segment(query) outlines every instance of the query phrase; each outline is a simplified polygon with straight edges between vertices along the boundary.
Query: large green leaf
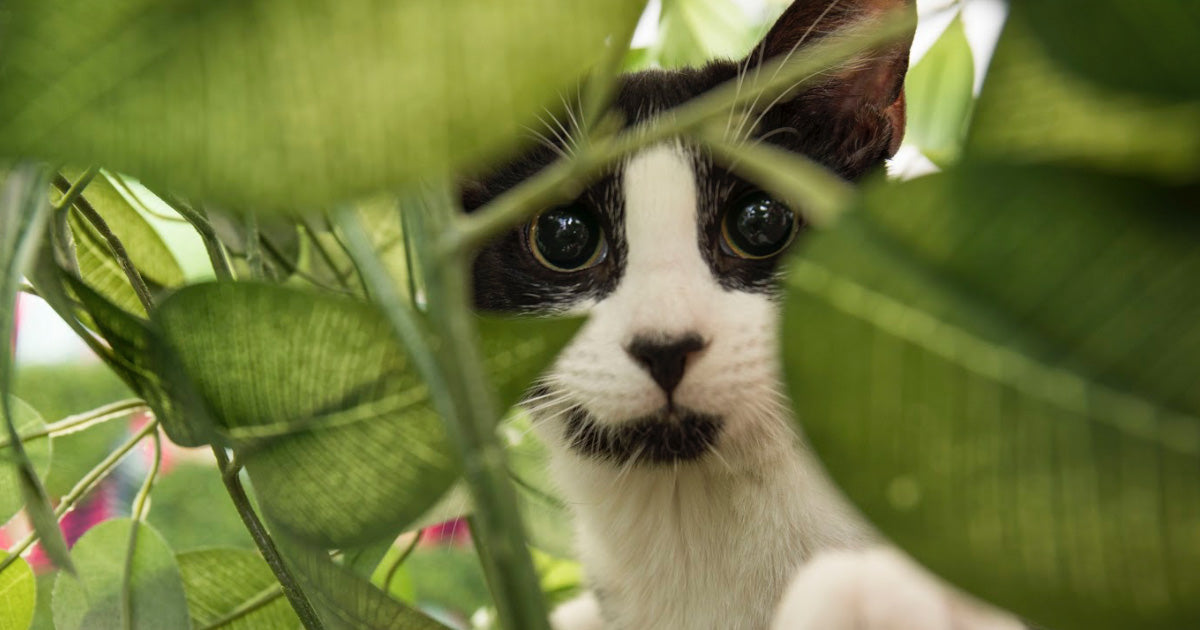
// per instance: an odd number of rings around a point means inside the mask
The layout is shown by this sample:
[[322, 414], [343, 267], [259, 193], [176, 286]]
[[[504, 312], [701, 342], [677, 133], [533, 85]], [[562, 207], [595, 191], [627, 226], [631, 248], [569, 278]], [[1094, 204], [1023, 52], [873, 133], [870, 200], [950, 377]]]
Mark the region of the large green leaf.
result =
[[[1018, 12], [1007, 21], [971, 122], [966, 153], [978, 157], [1041, 163], [1069, 162], [1119, 172], [1147, 174], [1172, 180], [1195, 181], [1200, 178], [1200, 102], [1176, 103], [1096, 85], [1073, 75], [1045, 50], [1045, 46], [1030, 34], [1030, 27]], [[1094, 42], [1119, 54], [1126, 49], [1110, 42]], [[1043, 4], [1064, 4], [1047, 0]], [[1092, 9], [1080, 13], [1092, 15]]]
[[[194, 628], [206, 628], [220, 621], [227, 621], [219, 627], [229, 630], [296, 630], [301, 623], [282, 593], [281, 588], [273, 573], [257, 552], [237, 549], [209, 549], [180, 554], [177, 558], [187, 598], [187, 607]], [[254, 607], [269, 598], [271, 603]], [[239, 611], [246, 614], [234, 617]]]
[[397, 0], [273, 2], [269, 0], [105, 0], [13, 0], [7, 3], [0, 39], [0, 153], [79, 163], [99, 163], [136, 176], [152, 186], [238, 207], [289, 209], [318, 207], [469, 164], [478, 164], [510, 144], [546, 105], [552, 104], [601, 55], [608, 34], [622, 31], [640, 15], [645, 0], [520, 0], [500, 3], [489, 0]]
[[663, 0], [661, 13], [659, 38], [649, 55], [665, 67], [699, 66], [715, 58], [734, 58], [744, 56], [754, 43], [754, 31], [744, 13], [733, 3], [726, 0]]
[[27, 265], [37, 251], [49, 212], [49, 206], [45, 193], [47, 184], [44, 169], [35, 165], [22, 165], [7, 173], [0, 189], [0, 411], [10, 446], [0, 452], [0, 467], [8, 468], [14, 472], [28, 518], [42, 541], [48, 556], [58, 567], [71, 568], [66, 544], [43, 484], [20, 439], [16, 418], [9, 394], [13, 384], [13, 357], [11, 342], [15, 337], [15, 309], [18, 286]]
[[1195, 100], [1200, 99], [1200, 5], [1192, 0], [1091, 0], [1085, 3], [1056, 0], [1018, 0], [1012, 10], [1027, 15], [1034, 31], [1050, 53], [1067, 67], [1091, 80], [1119, 90], [1127, 90], [1165, 97]]
[[551, 481], [548, 468], [549, 454], [546, 448], [533, 433], [530, 415], [522, 411], [509, 418], [501, 428], [506, 447], [509, 472], [515, 484], [529, 545], [556, 556], [565, 558], [573, 556], [574, 529], [565, 502], [558, 487]]
[[[155, 529], [143, 523], [137, 523], [136, 541], [127, 581], [126, 556], [135, 523], [128, 519], [113, 519], [95, 526], [77, 541], [71, 552], [78, 570], [78, 578], [65, 573], [59, 575], [53, 593], [54, 622], [57, 630], [154, 630], [173, 629], [186, 630], [191, 628], [182, 580], [173, 553]], [[127, 618], [122, 588], [129, 584]]]
[[[7, 522], [23, 505], [19, 474], [15, 467], [0, 467], [0, 523]], [[52, 439], [48, 436], [24, 442], [25, 452], [39, 478], [45, 478], [49, 471], [52, 453]], [[45, 429], [46, 425], [40, 415], [32, 408], [19, 399], [10, 396], [10, 408], [13, 413], [14, 424], [19, 434], [25, 434], [35, 431]], [[4, 453], [12, 447], [7, 444], [9, 438], [5, 436], [0, 439], [0, 453]]]
[[974, 64], [972, 52], [966, 36], [962, 17], [957, 16], [939, 38], [907, 75], [905, 89], [908, 112], [906, 139], [916, 145], [926, 157], [938, 165], [944, 167], [954, 162], [960, 154], [974, 97]]
[[0, 572], [0, 630], [27, 630], [32, 623], [36, 607], [37, 591], [34, 573], [23, 559], [18, 558], [15, 562]]
[[[82, 198], [100, 214], [111, 231], [119, 238], [129, 257], [151, 289], [156, 289], [176, 286], [184, 281], [184, 275], [176, 259], [157, 232], [135, 208], [114, 180], [107, 173], [100, 173], [91, 181], [82, 194]], [[144, 317], [146, 313], [131, 285], [101, 234], [77, 212], [72, 212], [69, 221], [74, 240], [80, 274], [84, 282], [123, 309]], [[68, 171], [65, 175], [73, 182], [80, 173]]]
[[862, 208], [830, 232], [816, 235], [789, 271], [783, 333], [787, 379], [802, 426], [836, 481], [883, 532], [948, 580], [1052, 628], [1180, 628], [1200, 621], [1200, 404], [1200, 311], [1197, 189], [1164, 188], [1143, 181], [1048, 167], [974, 167], [903, 184], [875, 186]]
[[163, 338], [180, 362], [183, 371], [175, 377], [192, 382], [221, 434], [241, 452], [265, 512], [277, 523], [305, 541], [332, 547], [367, 543], [394, 532], [429, 507], [453, 481], [457, 467], [439, 418], [430, 407], [427, 391], [381, 315], [372, 306], [359, 301], [269, 285], [220, 283], [189, 286], [164, 301], [154, 316]]

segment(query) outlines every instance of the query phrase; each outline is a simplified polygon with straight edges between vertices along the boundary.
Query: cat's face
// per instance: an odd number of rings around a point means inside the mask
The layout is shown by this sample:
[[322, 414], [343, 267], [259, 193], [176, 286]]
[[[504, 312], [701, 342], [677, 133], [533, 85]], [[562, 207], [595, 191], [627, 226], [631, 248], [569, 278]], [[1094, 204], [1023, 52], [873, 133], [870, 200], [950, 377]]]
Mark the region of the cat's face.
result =
[[[807, 232], [801, 214], [727, 171], [696, 146], [673, 140], [633, 155], [596, 179], [571, 203], [550, 209], [484, 248], [475, 263], [476, 306], [488, 310], [535, 312], [587, 312], [588, 320], [527, 401], [543, 436], [572, 455], [599, 462], [652, 466], [713, 458], [727, 466], [748, 460], [761, 444], [790, 444], [791, 430], [778, 379], [776, 278], [782, 256]], [[899, 44], [812, 89], [750, 112], [748, 129], [731, 122], [730, 133], [751, 141], [768, 142], [816, 159], [848, 179], [856, 179], [894, 152], [903, 126], [902, 80], [908, 46]], [[651, 71], [624, 77], [613, 106], [633, 125], [754, 68], [764, 59], [785, 53], [872, 9], [896, 3], [857, 1], [823, 12], [801, 0], [791, 7], [747, 60], [673, 72]], [[464, 205], [470, 211], [550, 164], [568, 150], [571, 117], [563, 115], [561, 128], [553, 121], [538, 147], [464, 187]]]

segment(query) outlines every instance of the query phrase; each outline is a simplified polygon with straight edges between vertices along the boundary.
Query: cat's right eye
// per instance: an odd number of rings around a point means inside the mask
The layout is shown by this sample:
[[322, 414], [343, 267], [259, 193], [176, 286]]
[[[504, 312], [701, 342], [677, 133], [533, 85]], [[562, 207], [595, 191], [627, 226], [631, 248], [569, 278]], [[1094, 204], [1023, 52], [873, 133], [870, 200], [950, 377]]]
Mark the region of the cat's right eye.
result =
[[552, 270], [563, 272], [573, 272], [589, 268], [603, 261], [607, 249], [599, 219], [594, 212], [578, 203], [549, 209], [539, 214], [531, 223], [528, 229], [528, 241], [530, 250], [539, 263]]

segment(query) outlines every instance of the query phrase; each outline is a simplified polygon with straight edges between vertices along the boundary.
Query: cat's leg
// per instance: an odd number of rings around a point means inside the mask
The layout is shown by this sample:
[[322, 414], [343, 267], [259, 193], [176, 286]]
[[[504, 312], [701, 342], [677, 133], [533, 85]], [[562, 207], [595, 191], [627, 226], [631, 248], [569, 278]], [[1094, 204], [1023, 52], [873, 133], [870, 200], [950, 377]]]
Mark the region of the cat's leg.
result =
[[554, 630], [604, 630], [604, 623], [598, 602], [590, 591], [557, 607], [553, 612], [550, 619], [551, 625]]
[[790, 584], [776, 613], [772, 630], [1024, 630], [1025, 626], [1013, 617], [974, 600], [945, 585], [898, 551], [883, 547], [857, 551], [832, 551], [820, 553], [802, 567]]

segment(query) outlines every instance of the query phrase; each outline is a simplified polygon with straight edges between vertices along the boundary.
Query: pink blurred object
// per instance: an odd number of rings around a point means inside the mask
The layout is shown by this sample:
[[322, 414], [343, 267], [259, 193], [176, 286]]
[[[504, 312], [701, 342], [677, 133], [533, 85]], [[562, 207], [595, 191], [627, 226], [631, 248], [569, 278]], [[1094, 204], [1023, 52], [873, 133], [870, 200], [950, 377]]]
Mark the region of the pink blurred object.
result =
[[453, 546], [464, 546], [470, 544], [471, 538], [468, 522], [464, 519], [456, 519], [423, 529], [420, 546], [436, 546], [441, 544]]
[[[72, 545], [92, 527], [116, 515], [114, 508], [114, 488], [107, 483], [97, 488], [89, 499], [73, 510], [64, 515], [59, 522], [68, 546]], [[32, 567], [39, 573], [52, 569], [50, 562], [38, 542], [26, 557]]]

